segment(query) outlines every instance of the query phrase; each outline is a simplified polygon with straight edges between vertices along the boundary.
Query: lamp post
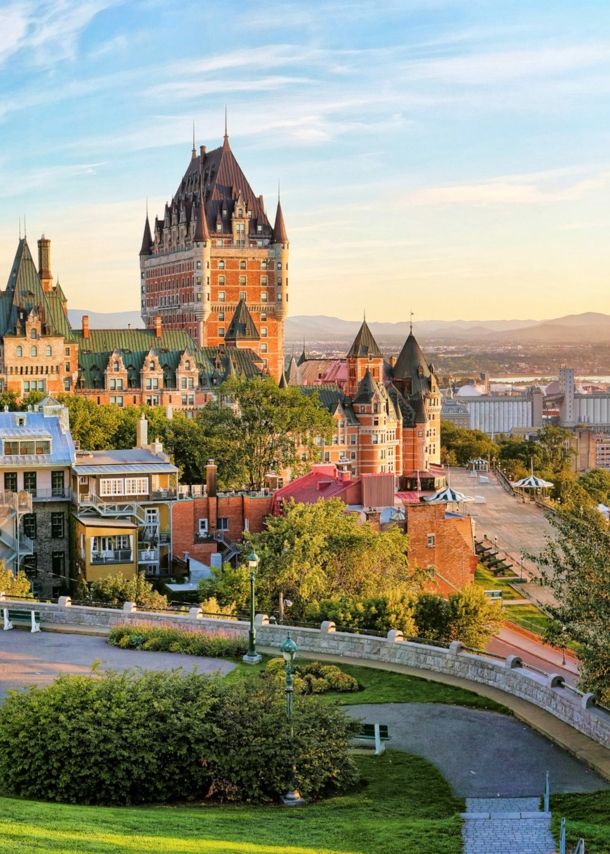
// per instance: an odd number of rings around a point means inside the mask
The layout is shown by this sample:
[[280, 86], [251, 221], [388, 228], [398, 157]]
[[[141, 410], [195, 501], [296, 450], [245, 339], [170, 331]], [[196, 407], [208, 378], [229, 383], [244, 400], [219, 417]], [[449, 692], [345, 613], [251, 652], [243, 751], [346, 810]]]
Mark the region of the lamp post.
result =
[[255, 611], [255, 580], [256, 572], [259, 562], [259, 558], [253, 550], [248, 557], [248, 561], [250, 582], [250, 623], [248, 652], [242, 659], [245, 663], [256, 664], [261, 661], [261, 656], [257, 654], [256, 649]]
[[[298, 650], [297, 644], [290, 637], [290, 632], [280, 648], [284, 659], [284, 665], [286, 674], [285, 681], [285, 686], [287, 713], [290, 726], [290, 738], [291, 752], [294, 738], [292, 719], [292, 708], [294, 660], [295, 655]], [[295, 770], [294, 759], [291, 755], [288, 777], [288, 792], [281, 799], [283, 804], [287, 806], [299, 806], [304, 804], [304, 801], [295, 787]]]

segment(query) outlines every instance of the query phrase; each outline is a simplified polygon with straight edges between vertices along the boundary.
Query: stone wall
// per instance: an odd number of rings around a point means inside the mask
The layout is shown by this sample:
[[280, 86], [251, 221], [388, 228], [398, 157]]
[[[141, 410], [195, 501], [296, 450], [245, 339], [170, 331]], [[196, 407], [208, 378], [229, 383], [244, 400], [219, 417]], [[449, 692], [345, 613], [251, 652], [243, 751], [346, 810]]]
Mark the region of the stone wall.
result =
[[[543, 674], [523, 667], [519, 658], [513, 656], [500, 660], [465, 651], [459, 642], [452, 643], [449, 649], [404, 641], [400, 632], [389, 632], [387, 637], [376, 637], [336, 632], [332, 623], [323, 623], [320, 629], [290, 627], [290, 633], [303, 653], [336, 655], [347, 659], [354, 658], [406, 666], [426, 671], [449, 675], [494, 687], [542, 708], [603, 746], [610, 748], [610, 714], [594, 705], [594, 697], [590, 694], [582, 696], [563, 685], [561, 677], [554, 674]], [[192, 608], [188, 615], [140, 612], [130, 603], [126, 603], [123, 610], [107, 608], [72, 606], [69, 599], [63, 597], [58, 604], [3, 600], [0, 604], [4, 608], [39, 611], [42, 624], [58, 624], [97, 627], [108, 627], [123, 622], [151, 622], [204, 631], [221, 628], [248, 636], [248, 623], [242, 621], [220, 620], [203, 617], [199, 608]], [[257, 643], [262, 647], [278, 649], [287, 634], [288, 627], [269, 624], [267, 616], [257, 615]]]

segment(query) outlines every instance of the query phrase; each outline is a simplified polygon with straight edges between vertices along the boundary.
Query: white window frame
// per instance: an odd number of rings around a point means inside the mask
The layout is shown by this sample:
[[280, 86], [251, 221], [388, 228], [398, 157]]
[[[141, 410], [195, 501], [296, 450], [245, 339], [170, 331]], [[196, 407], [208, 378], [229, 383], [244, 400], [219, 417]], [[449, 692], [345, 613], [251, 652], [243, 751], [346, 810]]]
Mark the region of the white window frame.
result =
[[149, 495], [149, 481], [148, 477], [134, 477], [125, 479], [125, 495]]
[[208, 532], [208, 518], [199, 518], [199, 536], [207, 536]]

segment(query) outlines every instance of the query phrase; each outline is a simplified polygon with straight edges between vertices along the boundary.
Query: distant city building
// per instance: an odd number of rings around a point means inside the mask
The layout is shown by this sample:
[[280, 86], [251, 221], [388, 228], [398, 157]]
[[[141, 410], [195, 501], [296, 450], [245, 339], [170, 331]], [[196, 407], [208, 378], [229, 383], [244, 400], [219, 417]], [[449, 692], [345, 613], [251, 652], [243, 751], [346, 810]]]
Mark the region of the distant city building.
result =
[[141, 285], [141, 313], [147, 328], [152, 329], [159, 316], [163, 330], [186, 330], [200, 347], [247, 347], [260, 357], [264, 369], [277, 379], [282, 375], [284, 355], [284, 322], [288, 311], [289, 289], [289, 243], [279, 198], [273, 227], [267, 217], [262, 196], [255, 195], [232, 152], [226, 131], [223, 144], [209, 153], [204, 146], [193, 148], [190, 161], [172, 201], [166, 205], [163, 217], [156, 218], [152, 230], [147, 215], [140, 255]]
[[441, 421], [447, 421], [452, 423], [457, 427], [470, 429], [470, 413], [467, 406], [455, 399], [443, 396], [442, 400], [441, 417]]
[[476, 394], [472, 395], [460, 394], [465, 389], [469, 389], [469, 386], [463, 386], [458, 397], [460, 403], [467, 408], [470, 418], [470, 429], [477, 429], [490, 435], [501, 433], [510, 433], [513, 428], [534, 428], [542, 426], [544, 395], [543, 391], [537, 387], [530, 387], [524, 395], [489, 395], [477, 390]]
[[588, 393], [576, 386], [574, 370], [566, 367], [560, 369], [559, 376], [559, 388], [557, 392], [548, 396], [548, 401], [559, 405], [559, 417], [561, 425], [568, 428], [583, 425], [589, 427], [601, 427], [610, 426], [610, 391]]

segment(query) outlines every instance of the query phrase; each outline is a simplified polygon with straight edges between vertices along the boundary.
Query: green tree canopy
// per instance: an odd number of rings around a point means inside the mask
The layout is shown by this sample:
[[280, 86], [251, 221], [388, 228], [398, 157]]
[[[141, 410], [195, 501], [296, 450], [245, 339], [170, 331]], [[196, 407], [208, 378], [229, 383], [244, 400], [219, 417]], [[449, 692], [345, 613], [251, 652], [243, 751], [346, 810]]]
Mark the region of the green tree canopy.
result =
[[456, 464], [464, 467], [471, 459], [493, 457], [498, 454], [498, 447], [487, 434], [479, 430], [474, 430], [458, 427], [451, 422], [441, 421], [441, 443], [444, 459], [449, 464]]
[[588, 494], [592, 500], [599, 504], [610, 505], [610, 470], [595, 468], [578, 476], [578, 483]]
[[7, 598], [15, 597], [22, 598], [31, 596], [31, 584], [24, 572], [20, 571], [15, 574], [7, 567], [3, 559], [0, 563], [0, 592], [4, 592]]

